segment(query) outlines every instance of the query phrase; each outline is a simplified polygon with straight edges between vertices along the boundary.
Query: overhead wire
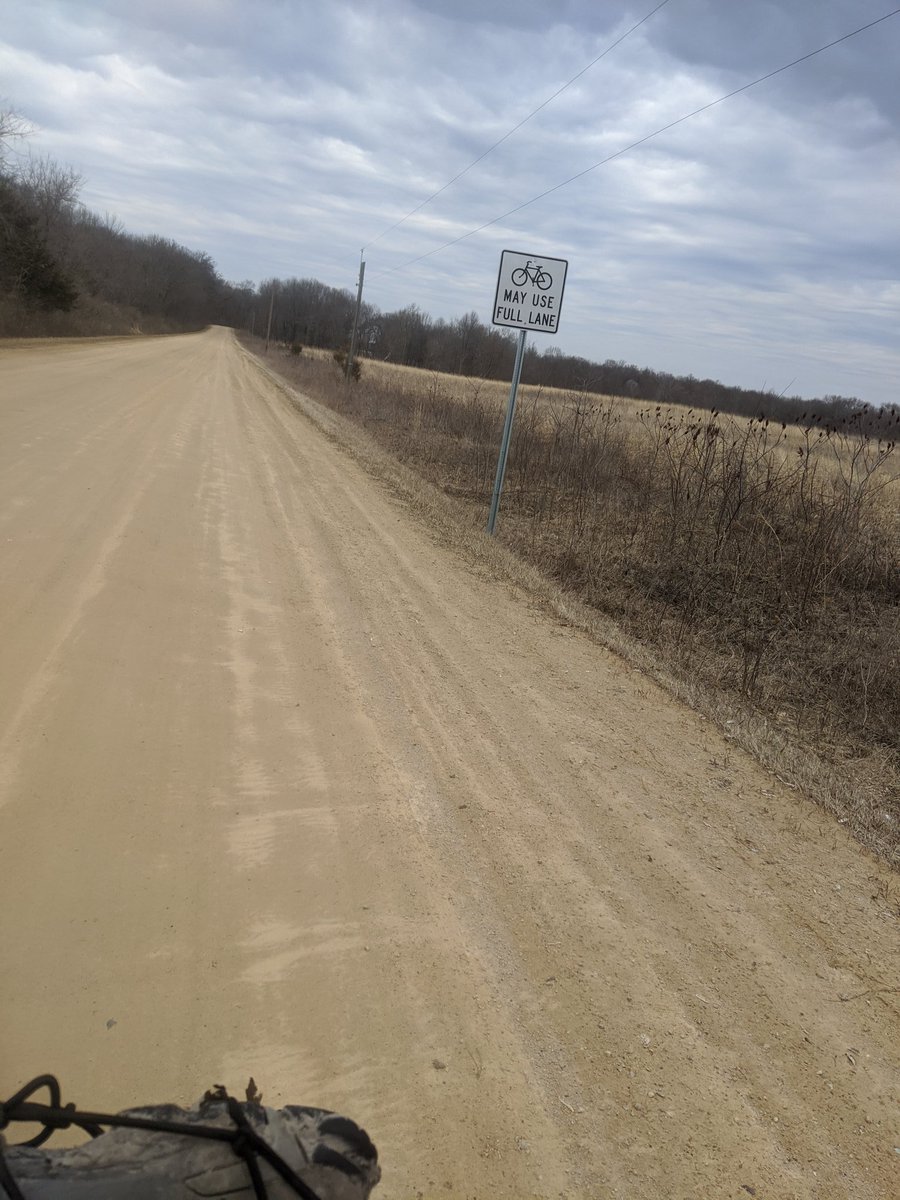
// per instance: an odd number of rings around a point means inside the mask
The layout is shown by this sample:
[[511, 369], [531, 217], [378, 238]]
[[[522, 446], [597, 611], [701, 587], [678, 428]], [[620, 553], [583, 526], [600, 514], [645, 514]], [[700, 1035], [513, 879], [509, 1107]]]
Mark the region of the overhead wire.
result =
[[457, 237], [398, 266], [386, 268], [375, 277], [403, 270], [461, 242], [521, 211], [627, 153], [693, 118], [858, 35], [900, 14], [899, 6], [890, 12], [863, 25], [701, 106], [621, 148], [595, 163], [533, 197]]
[[387, 235], [398, 228], [459, 180], [565, 91], [659, 11], [668, 4], [671, 0], [661, 0], [655, 7], [606, 48], [559, 88], [442, 186], [413, 208], [406, 215], [373, 238], [361, 248], [363, 252]]

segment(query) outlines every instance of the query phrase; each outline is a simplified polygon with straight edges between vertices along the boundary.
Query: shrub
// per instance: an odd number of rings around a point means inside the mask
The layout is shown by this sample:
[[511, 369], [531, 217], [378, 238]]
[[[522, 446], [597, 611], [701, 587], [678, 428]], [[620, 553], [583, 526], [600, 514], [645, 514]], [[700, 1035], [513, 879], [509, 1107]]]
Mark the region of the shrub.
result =
[[[339, 348], [334, 351], [332, 356], [334, 361], [338, 364], [342, 373], [346, 375], [347, 371], [347, 363], [349, 355], [349, 350], [345, 348]], [[354, 358], [351, 364], [349, 373], [350, 377], [354, 382], [358, 382], [361, 377], [361, 365], [359, 360]]]

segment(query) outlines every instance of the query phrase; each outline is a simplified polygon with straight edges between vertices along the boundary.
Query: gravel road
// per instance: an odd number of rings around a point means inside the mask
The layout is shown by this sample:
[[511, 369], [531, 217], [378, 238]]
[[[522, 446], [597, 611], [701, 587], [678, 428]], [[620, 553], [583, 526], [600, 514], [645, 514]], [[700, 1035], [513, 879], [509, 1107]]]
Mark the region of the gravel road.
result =
[[0, 1096], [38, 1072], [55, 1071], [67, 1097], [96, 1110], [169, 1100], [188, 1104], [215, 1082], [239, 1092], [252, 1073], [268, 1103], [310, 1103], [346, 1112], [368, 1128], [382, 1155], [384, 1199], [531, 1197], [689, 1200], [880, 1200], [900, 1194], [898, 885], [837, 827], [635, 670], [454, 553], [279, 390], [226, 329], [183, 337], [0, 348]]

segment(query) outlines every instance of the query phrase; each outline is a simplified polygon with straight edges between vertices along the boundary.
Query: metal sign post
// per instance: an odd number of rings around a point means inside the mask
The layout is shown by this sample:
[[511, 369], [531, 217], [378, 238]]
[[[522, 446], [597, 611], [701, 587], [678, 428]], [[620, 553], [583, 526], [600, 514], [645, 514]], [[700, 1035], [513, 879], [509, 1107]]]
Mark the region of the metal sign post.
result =
[[493, 324], [519, 329], [519, 337], [487, 528], [489, 535], [494, 534], [510, 444], [516, 399], [523, 365], [526, 335], [528, 330], [557, 333], [568, 264], [566, 260], [528, 255], [511, 251], [502, 251], [492, 319]]
[[488, 533], [493, 535], [499, 506], [499, 502], [505, 473], [517, 394], [524, 356], [526, 333], [523, 328], [519, 334], [515, 361], [509, 398], [502, 438], [487, 529]]

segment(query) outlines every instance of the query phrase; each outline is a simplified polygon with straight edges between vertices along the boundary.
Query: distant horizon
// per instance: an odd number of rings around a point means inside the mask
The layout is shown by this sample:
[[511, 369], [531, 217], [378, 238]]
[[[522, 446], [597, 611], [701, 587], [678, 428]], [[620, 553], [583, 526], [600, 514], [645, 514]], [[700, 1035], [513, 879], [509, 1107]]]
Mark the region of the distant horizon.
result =
[[[565, 351], [555, 344], [556, 339], [536, 337], [529, 340], [525, 351], [534, 350], [543, 355], [549, 351], [555, 351], [563, 357], [580, 358], [592, 366], [602, 368], [608, 363], [642, 372], [647, 371], [660, 377], [668, 377], [674, 380], [695, 380], [701, 383], [713, 383], [726, 388], [733, 388], [748, 394], [758, 394], [789, 402], [816, 404], [826, 402], [832, 399], [853, 402], [878, 408], [898, 407], [900, 401], [874, 402], [859, 396], [828, 392], [817, 395], [805, 395], [787, 390], [776, 392], [772, 388], [747, 386], [730, 381], [691, 373], [676, 373], [619, 358], [593, 359], [573, 351]], [[250, 286], [262, 297], [265, 284], [272, 282], [270, 277], [257, 281], [245, 280], [241, 284], [229, 279], [224, 282], [233, 287]], [[514, 340], [516, 335], [514, 330], [494, 325], [489, 318], [485, 320], [476, 314], [485, 326]], [[443, 321], [451, 324], [465, 317], [469, 313], [457, 313], [448, 318], [438, 317], [418, 309], [431, 322]], [[308, 280], [328, 287], [324, 280], [295, 276], [276, 280], [280, 284]], [[384, 356], [366, 353], [361, 346], [358, 351], [360, 357], [381, 361], [389, 361]], [[411, 306], [403, 305], [396, 310], [377, 309], [381, 316], [391, 316]], [[355, 291], [348, 288], [339, 289], [355, 304]], [[671, 401], [677, 405], [685, 402]], [[401, 366], [410, 364], [396, 363]]]
[[324, 7], [300, 0], [290, 10], [266, 0], [249, 10], [224, 0], [217, 21], [200, 0], [138, 0], [125, 11], [110, 0], [42, 0], [12, 9], [0, 38], [3, 101], [36, 125], [30, 151], [72, 166], [86, 177], [81, 199], [91, 210], [114, 213], [134, 234], [160, 235], [210, 255], [222, 277], [234, 283], [307, 277], [354, 294], [361, 247], [366, 247], [366, 299], [388, 313], [414, 304], [435, 319], [453, 320], [472, 310], [488, 325], [501, 249], [568, 259], [566, 303], [558, 334], [539, 339], [592, 362], [623, 361], [646, 370], [810, 399], [835, 394], [880, 406], [897, 403], [900, 372], [900, 237], [895, 214], [900, 131], [895, 99], [900, 16], [869, 29], [591, 170], [637, 141], [890, 11], [884, 0], [768, 0], [758, 6], [684, 0], [664, 4], [562, 0], [552, 10], [538, 0], [382, 0], [377, 6], [346, 0]]

